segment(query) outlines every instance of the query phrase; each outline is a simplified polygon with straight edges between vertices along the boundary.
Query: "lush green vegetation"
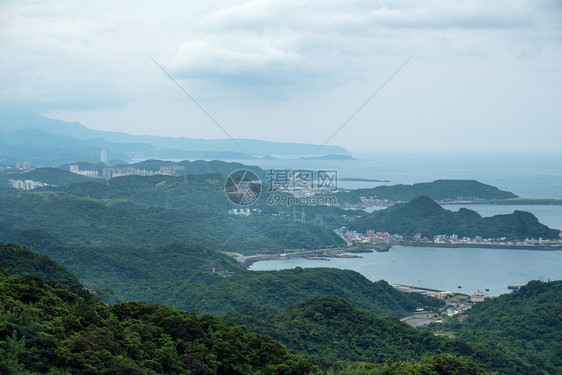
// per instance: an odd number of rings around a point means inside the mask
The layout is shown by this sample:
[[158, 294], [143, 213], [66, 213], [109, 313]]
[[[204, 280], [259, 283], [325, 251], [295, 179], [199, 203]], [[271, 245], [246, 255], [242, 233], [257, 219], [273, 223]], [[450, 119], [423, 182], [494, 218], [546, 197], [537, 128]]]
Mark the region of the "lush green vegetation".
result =
[[15, 244], [0, 242], [0, 267], [4, 268], [11, 274], [22, 276], [29, 275], [34, 275], [39, 277], [47, 282], [55, 283], [64, 286], [80, 286], [78, 278], [66, 270], [67, 269], [55, 262], [45, 255], [41, 255]]
[[461, 236], [473, 237], [478, 236], [495, 238], [506, 237], [511, 239], [540, 238], [558, 238], [559, 230], [551, 229], [540, 223], [536, 217], [530, 213], [522, 211], [516, 211], [511, 214], [483, 218], [476, 212], [462, 207], [458, 212], [446, 210], [428, 197], [418, 197], [410, 202], [394, 205], [386, 209], [367, 214], [349, 224], [350, 228], [359, 231], [371, 229], [410, 236], [416, 233], [431, 237], [440, 234], [457, 234]]
[[440, 201], [463, 200], [484, 200], [518, 198], [515, 194], [501, 190], [496, 187], [478, 182], [474, 180], [436, 180], [436, 181], [425, 183], [418, 183], [411, 185], [395, 185], [389, 186], [383, 185], [368, 189], [359, 189], [348, 192], [341, 192], [336, 194], [339, 203], [361, 203], [361, 197], [380, 199], [385, 199], [397, 202], [400, 201], [405, 202], [420, 196], [426, 196], [434, 200]]
[[[321, 367], [341, 368], [343, 364], [351, 362], [365, 362], [379, 364], [365, 367], [373, 373], [375, 369], [382, 370], [382, 363], [390, 369], [406, 371], [429, 369], [431, 360], [425, 358], [445, 352], [460, 355], [474, 355], [474, 349], [461, 342], [443, 338], [418, 330], [398, 321], [380, 317], [366, 310], [358, 308], [341, 298], [332, 296], [319, 296], [294, 305], [277, 313], [264, 314], [260, 311], [249, 309], [228, 314], [226, 318], [238, 324], [244, 324], [253, 331], [260, 332], [277, 339], [294, 351], [307, 356]], [[485, 373], [486, 366], [477, 363], [476, 358], [460, 358], [449, 354], [440, 359], [445, 363], [451, 362], [449, 368], [441, 373], [449, 373], [453, 369], [472, 369], [470, 373]], [[500, 364], [506, 359], [503, 355], [497, 358]], [[362, 373], [347, 370], [341, 373]], [[421, 363], [412, 362], [424, 358]]]
[[370, 370], [366, 372], [343, 371], [343, 373], [369, 374], [388, 373], [482, 374], [489, 370], [499, 374], [544, 374], [547, 370], [550, 374], [554, 368], [543, 363], [537, 364], [530, 358], [522, 359], [508, 347], [487, 341], [467, 343], [457, 339], [453, 340], [424, 333], [398, 321], [380, 317], [370, 312], [357, 307], [341, 298], [332, 296], [318, 296], [306, 301], [296, 304], [278, 312], [274, 312], [251, 308], [238, 309], [225, 317], [230, 320], [245, 325], [254, 331], [263, 333], [279, 340], [295, 352], [304, 354], [322, 368], [345, 369], [347, 363], [367, 362], [373, 364], [362, 370]]
[[547, 282], [531, 281], [520, 290], [478, 303], [466, 313], [470, 317], [466, 322], [460, 323], [455, 320], [451, 320], [448, 328], [460, 338], [472, 342], [487, 342], [497, 346], [504, 346], [515, 352], [518, 356], [551, 374], [562, 374], [562, 281]]
[[[442, 301], [424, 296], [406, 293], [398, 291], [384, 281], [371, 282], [363, 276], [353, 271], [327, 268], [319, 268], [309, 269], [298, 268], [278, 271], [255, 271], [239, 272], [216, 283], [210, 285], [208, 289], [201, 291], [201, 297], [197, 304], [192, 307], [200, 311], [216, 314], [223, 314], [236, 308], [249, 309], [278, 311], [296, 303], [304, 301], [318, 295], [332, 295], [342, 297], [359, 306], [379, 315], [390, 317], [399, 317], [411, 312], [417, 307], [423, 306], [429, 309], [435, 309], [443, 305]], [[189, 292], [185, 291], [186, 299]]]
[[265, 315], [260, 311], [246, 308], [228, 314], [226, 318], [239, 324], [244, 324], [253, 331], [261, 332], [279, 340], [296, 352], [335, 361], [366, 361], [376, 363], [382, 363], [388, 359], [397, 360], [419, 359], [423, 356], [434, 354], [443, 349], [447, 341], [428, 333], [420, 331], [396, 320], [382, 318], [368, 311], [356, 307], [340, 297], [328, 296], [317, 296], [278, 312]]
[[[84, 284], [100, 292], [108, 292], [104, 297], [111, 302], [113, 297], [122, 300], [152, 301], [187, 310], [198, 309], [202, 312], [218, 315], [226, 313], [239, 306], [250, 305], [254, 307], [278, 310], [320, 294], [329, 294], [343, 297], [364, 308], [384, 316], [400, 317], [410, 312], [417, 307], [436, 308], [443, 304], [438, 300], [418, 295], [399, 292], [383, 281], [373, 283], [358, 273], [335, 269], [300, 269], [265, 272], [247, 271], [232, 258], [209, 248], [193, 244], [173, 244], [157, 247], [144, 247], [111, 246], [86, 248], [68, 246], [44, 232], [35, 230], [19, 230], [0, 225], [0, 234], [5, 241], [17, 242], [56, 260], [75, 273]], [[229, 277], [223, 277], [223, 271], [235, 273]]]
[[188, 242], [201, 244], [220, 250], [246, 253], [267, 252], [275, 252], [279, 253], [291, 248], [309, 249], [338, 246], [344, 243], [342, 239], [325, 226], [299, 223], [280, 217], [247, 217], [208, 212], [187, 211], [135, 204], [117, 198], [109, 199], [82, 198], [60, 192], [23, 192], [0, 196], [0, 221], [19, 229], [28, 229], [35, 228], [44, 230], [71, 246], [159, 246], [176, 242]]
[[[277, 312], [267, 311], [247, 307], [227, 314], [226, 318], [277, 339], [296, 352], [306, 354], [311, 360], [322, 368], [344, 369], [347, 363], [365, 362], [378, 364], [370, 368], [380, 371], [388, 365], [393, 364], [386, 370], [403, 371], [422, 371], [430, 363], [436, 364], [441, 363], [443, 367], [433, 369], [441, 374], [456, 373], [453, 369], [457, 365], [461, 369], [472, 369], [467, 373], [485, 373], [485, 369], [492, 370], [500, 374], [539, 374], [546, 368], [537, 366], [520, 358], [507, 348], [484, 342], [468, 344], [460, 340], [453, 340], [425, 333], [398, 321], [380, 317], [370, 312], [357, 307], [341, 298], [332, 296], [318, 296]], [[427, 358], [441, 353], [449, 354], [438, 360], [434, 357], [437, 362], [432, 362]]]
[[304, 358], [290, 354], [280, 343], [214, 317], [179, 311], [162, 305], [131, 302], [107, 306], [84, 289], [64, 289], [44, 283], [40, 278], [33, 276], [9, 276], [4, 269], [0, 269], [0, 374], [41, 372], [92, 374], [303, 374], [309, 372], [310, 366]]
[[414, 375], [485, 375], [494, 373], [486, 371], [484, 367], [468, 357], [459, 357], [449, 354], [439, 354], [429, 357], [423, 358], [417, 362], [412, 360], [406, 361], [387, 361], [383, 364], [375, 364], [369, 363], [350, 366], [343, 370], [337, 371], [331, 370], [324, 373], [327, 375], [401, 375], [405, 374]]
[[244, 271], [243, 267], [232, 258], [214, 250], [199, 245], [178, 243], [153, 248], [118, 246], [94, 247], [70, 247], [41, 230], [18, 230], [0, 224], [0, 234], [5, 241], [16, 242], [57, 260], [77, 275], [84, 284], [100, 293], [107, 302], [113, 302], [117, 300], [135, 300], [165, 302], [172, 306], [185, 307], [186, 301], [174, 297], [173, 291], [181, 286], [190, 289], [197, 289], [199, 283], [208, 284], [220, 279], [219, 274], [225, 272]]

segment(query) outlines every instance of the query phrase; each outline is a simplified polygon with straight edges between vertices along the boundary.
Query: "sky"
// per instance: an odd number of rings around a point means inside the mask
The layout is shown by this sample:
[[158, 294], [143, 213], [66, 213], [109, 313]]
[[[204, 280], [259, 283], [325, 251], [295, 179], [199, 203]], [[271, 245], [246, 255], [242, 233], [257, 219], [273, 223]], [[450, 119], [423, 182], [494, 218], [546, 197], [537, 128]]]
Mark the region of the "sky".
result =
[[152, 1], [0, 0], [0, 108], [32, 111], [67, 121], [78, 121], [90, 128], [139, 134], [212, 139], [228, 137], [338, 145], [352, 151], [499, 151], [554, 152], [562, 149], [562, 0], [377, 1], [349, 0]]

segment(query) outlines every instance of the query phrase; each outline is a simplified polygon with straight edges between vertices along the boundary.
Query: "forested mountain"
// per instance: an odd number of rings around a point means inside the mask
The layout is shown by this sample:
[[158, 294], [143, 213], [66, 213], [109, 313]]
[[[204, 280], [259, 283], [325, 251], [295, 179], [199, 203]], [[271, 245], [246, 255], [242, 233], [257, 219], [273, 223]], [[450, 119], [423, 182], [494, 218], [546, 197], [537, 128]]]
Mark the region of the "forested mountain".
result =
[[53, 261], [48, 257], [29, 250], [25, 248], [12, 243], [8, 243], [0, 242], [0, 267], [4, 268], [11, 274], [22, 276], [31, 275], [39, 277], [45, 281], [63, 286], [75, 287], [79, 287], [80, 283], [77, 277], [68, 271], [61, 265]]
[[551, 374], [562, 374], [562, 281], [545, 282], [537, 281], [531, 281], [517, 291], [484, 301], [476, 305], [466, 313], [468, 320], [463, 323], [452, 320], [449, 328], [460, 338], [472, 342], [490, 342], [496, 345], [504, 345], [527, 361]]
[[208, 212], [184, 211], [162, 207], [148, 207], [144, 205], [130, 203], [125, 199], [95, 199], [87, 197], [78, 197], [59, 192], [24, 192], [0, 196], [0, 221], [18, 229], [42, 229], [71, 246], [160, 246], [176, 242], [186, 242], [202, 244], [215, 249], [246, 253], [267, 252], [283, 252], [289, 249], [308, 249], [340, 246], [345, 242], [327, 227], [305, 223], [298, 223], [281, 217], [237, 216]]
[[239, 324], [244, 324], [251, 330], [263, 333], [282, 342], [294, 351], [318, 357], [325, 357], [329, 360], [359, 361], [381, 363], [390, 358], [394, 361], [416, 359], [435, 354], [445, 349], [446, 340], [431, 334], [417, 330], [403, 323], [378, 316], [369, 311], [358, 308], [340, 297], [319, 295], [275, 313], [264, 315], [252, 309], [238, 310], [226, 315], [227, 319]]
[[485, 370], [482, 365], [467, 357], [459, 357], [448, 354], [440, 354], [424, 358], [417, 362], [412, 360], [395, 362], [390, 360], [382, 364], [363, 363], [351, 365], [340, 371], [328, 371], [326, 375], [402, 375], [406, 374], [411, 375], [492, 375], [498, 373]]
[[104, 181], [95, 180], [84, 183], [76, 184], [58, 189], [47, 189], [62, 192], [78, 198], [87, 197], [98, 200], [113, 200], [119, 202], [128, 202], [145, 206], [151, 206], [186, 211], [213, 212], [225, 214], [227, 210], [237, 206], [227, 199], [224, 190], [225, 176], [218, 174], [206, 174], [204, 175], [191, 175], [183, 177], [161, 176], [127, 176]]
[[384, 281], [372, 282], [357, 272], [330, 268], [297, 268], [277, 271], [256, 271], [238, 272], [232, 276], [223, 279], [201, 292], [199, 301], [191, 308], [196, 308], [200, 311], [216, 314], [223, 314], [235, 308], [250, 309], [257, 311], [278, 311], [296, 303], [301, 302], [318, 295], [332, 295], [344, 298], [357, 305], [380, 315], [390, 317], [400, 317], [412, 311], [417, 307], [423, 306], [429, 309], [434, 309], [443, 305], [443, 301], [416, 294], [411, 294], [398, 291]]
[[[519, 368], [519, 373], [533, 373], [533, 367], [516, 357], [508, 351], [480, 345], [469, 345], [459, 340], [448, 339], [415, 329], [402, 322], [381, 317], [353, 305], [342, 298], [331, 296], [318, 296], [311, 299], [291, 306], [275, 314], [263, 315], [250, 309], [245, 313], [238, 311], [228, 314], [226, 318], [239, 324], [243, 324], [253, 331], [260, 332], [277, 339], [286, 345], [293, 351], [305, 355], [322, 367], [333, 366], [339, 362], [362, 362], [391, 364], [395, 362], [418, 360], [442, 353], [447, 353], [456, 357], [447, 357], [446, 362], [458, 362], [455, 367], [451, 364], [449, 369], [437, 370], [438, 374], [450, 373], [454, 367], [457, 371], [464, 367], [466, 372], [456, 372], [460, 374], [485, 373], [487, 368], [503, 374], [511, 374], [515, 368]], [[482, 350], [495, 358], [482, 357]]]
[[400, 201], [405, 202], [420, 196], [426, 196], [434, 200], [440, 201], [461, 200], [497, 200], [513, 198], [518, 198], [514, 193], [500, 190], [496, 187], [473, 180], [437, 180], [432, 182], [418, 183], [411, 185], [405, 185], [401, 184], [388, 186], [384, 185], [366, 189], [358, 189], [347, 192], [341, 192], [336, 194], [339, 203], [361, 203], [361, 197], [391, 200], [396, 202]]
[[[336, 269], [301, 269], [265, 272], [247, 271], [232, 258], [209, 248], [193, 244], [179, 244], [150, 248], [122, 247], [76, 248], [62, 244], [54, 238], [40, 231], [20, 231], [4, 226], [0, 230], [11, 241], [15, 241], [55, 259], [76, 274], [85, 285], [98, 291], [109, 301], [120, 300], [152, 301], [187, 310], [197, 309], [203, 313], [220, 315], [239, 307], [249, 306], [253, 308], [277, 311], [320, 294], [329, 294], [343, 297], [364, 308], [383, 316], [399, 317], [411, 312], [417, 307], [435, 308], [443, 304], [438, 300], [418, 295], [399, 292], [383, 281], [372, 282], [356, 272]], [[229, 277], [223, 277], [223, 272], [235, 273]]]
[[510, 239], [541, 238], [558, 238], [559, 230], [551, 229], [540, 223], [533, 214], [522, 211], [516, 211], [511, 214], [482, 218], [477, 212], [462, 207], [457, 213], [443, 208], [428, 197], [418, 197], [407, 203], [393, 205], [385, 210], [376, 211], [365, 215], [349, 224], [349, 228], [363, 232], [369, 229], [410, 236], [419, 233], [425, 236], [430, 236], [442, 234], [457, 234], [461, 236], [473, 237], [478, 236], [495, 238], [506, 237]]
[[4, 269], [0, 269], [0, 374], [33, 373], [118, 374], [281, 374], [307, 374], [311, 368], [304, 358], [290, 354], [281, 344], [266, 337], [214, 317], [183, 312], [161, 305], [130, 302], [107, 306], [84, 289], [64, 289], [46, 284], [41, 279], [34, 276], [17, 277], [8, 275]]

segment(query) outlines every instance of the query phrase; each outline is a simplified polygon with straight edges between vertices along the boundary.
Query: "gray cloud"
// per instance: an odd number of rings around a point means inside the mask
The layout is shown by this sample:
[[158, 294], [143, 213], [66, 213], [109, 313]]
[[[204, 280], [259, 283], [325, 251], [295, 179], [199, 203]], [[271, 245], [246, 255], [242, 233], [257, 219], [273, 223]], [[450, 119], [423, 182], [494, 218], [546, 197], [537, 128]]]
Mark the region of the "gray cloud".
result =
[[[418, 55], [366, 109], [333, 142], [368, 149], [370, 137], [355, 137], [356, 132], [386, 137], [386, 147], [426, 147], [407, 140], [393, 141], [401, 134], [418, 134], [411, 139], [433, 139], [420, 129], [431, 129], [439, 138], [452, 127], [476, 130], [464, 136], [477, 141], [477, 133], [509, 125], [521, 131], [509, 133], [511, 147], [525, 146], [530, 118], [542, 129], [552, 129], [562, 114], [555, 100], [562, 101], [562, 7], [558, 1], [527, 1], [491, 2], [480, 0], [457, 2], [430, 0], [424, 2], [348, 0], [311, 1], [275, 0], [184, 2], [177, 0], [163, 2], [102, 0], [89, 3], [68, 0], [0, 2], [0, 101], [9, 106], [40, 108], [71, 120], [83, 120], [88, 126], [128, 131], [127, 117], [136, 120], [133, 130], [190, 136], [179, 116], [169, 114], [185, 105], [182, 115], [194, 122], [202, 121], [169, 80], [145, 55], [151, 54], [194, 95], [229, 120], [239, 136], [316, 142], [314, 134], [338, 126], [333, 119], [344, 118], [413, 52]], [[438, 143], [443, 148], [467, 145], [451, 141]], [[202, 130], [198, 137], [215, 137], [214, 132]], [[156, 120], [167, 125], [152, 126]], [[553, 146], [550, 139], [542, 143]]]

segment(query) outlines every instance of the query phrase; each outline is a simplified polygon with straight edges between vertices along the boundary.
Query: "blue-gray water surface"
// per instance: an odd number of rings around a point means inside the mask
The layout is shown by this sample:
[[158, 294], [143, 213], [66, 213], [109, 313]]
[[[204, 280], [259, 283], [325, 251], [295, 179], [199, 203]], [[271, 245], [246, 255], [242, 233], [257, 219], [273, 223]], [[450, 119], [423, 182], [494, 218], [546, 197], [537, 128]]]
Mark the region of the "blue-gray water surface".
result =
[[[562, 280], [562, 251], [544, 251], [468, 248], [454, 249], [439, 248], [395, 247], [386, 253], [370, 253], [356, 259], [332, 259], [328, 261], [313, 261], [300, 258], [295, 258], [285, 261], [257, 262], [250, 268], [256, 270], [269, 270], [299, 267], [331, 267], [356, 270], [372, 280], [384, 279], [389, 282], [445, 290], [461, 291], [469, 294], [487, 289], [492, 296], [508, 292], [507, 285], [522, 285], [533, 279], [546, 280]], [[514, 193], [523, 198], [553, 198], [562, 199], [562, 153], [451, 153], [447, 154], [431, 153], [387, 153], [359, 153], [356, 160], [259, 160], [245, 163], [258, 165], [263, 168], [292, 169], [337, 170], [339, 177], [349, 177], [388, 180], [390, 182], [358, 181], [340, 181], [338, 187], [347, 189], [368, 188], [381, 185], [410, 184], [433, 181], [437, 179], [473, 179]], [[541, 222], [553, 228], [562, 229], [562, 206], [473, 204], [464, 206], [486, 217], [521, 210], [532, 212]], [[448, 209], [457, 211], [463, 205], [444, 205]]]
[[328, 267], [353, 270], [374, 281], [383, 279], [392, 284], [400, 284], [472, 294], [478, 291], [492, 295], [498, 295], [509, 292], [508, 285], [523, 285], [532, 280], [562, 280], [562, 251], [548, 251], [505, 249], [419, 247], [395, 246], [388, 252], [377, 252], [360, 254], [362, 258], [332, 258], [328, 261], [322, 260], [309, 260], [302, 258], [256, 262], [249, 269], [254, 270], [275, 270], [295, 268]]

